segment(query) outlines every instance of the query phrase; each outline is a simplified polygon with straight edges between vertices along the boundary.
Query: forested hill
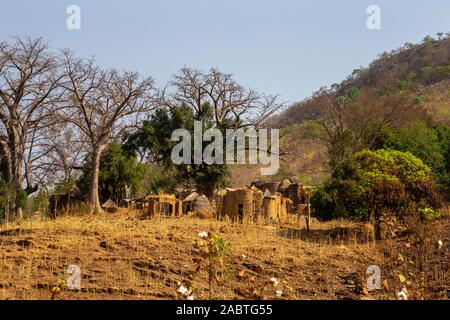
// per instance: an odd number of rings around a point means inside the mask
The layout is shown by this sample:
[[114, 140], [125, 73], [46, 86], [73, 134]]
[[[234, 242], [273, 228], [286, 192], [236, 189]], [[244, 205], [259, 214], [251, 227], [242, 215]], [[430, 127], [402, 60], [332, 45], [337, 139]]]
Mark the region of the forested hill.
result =
[[324, 92], [339, 95], [344, 94], [349, 89], [355, 87], [361, 92], [369, 90], [377, 90], [381, 91], [391, 89], [401, 92], [407, 90], [414, 93], [417, 100], [434, 116], [436, 120], [448, 122], [450, 117], [450, 33], [445, 35], [440, 33], [437, 38], [427, 37], [419, 44], [407, 43], [398, 49], [380, 54], [369, 66], [353, 70], [352, 74], [339, 84], [334, 84], [328, 89], [322, 89], [304, 101], [296, 103], [274, 119], [274, 125], [281, 127], [291, 124], [301, 123], [307, 120], [314, 120], [322, 117], [320, 105]]

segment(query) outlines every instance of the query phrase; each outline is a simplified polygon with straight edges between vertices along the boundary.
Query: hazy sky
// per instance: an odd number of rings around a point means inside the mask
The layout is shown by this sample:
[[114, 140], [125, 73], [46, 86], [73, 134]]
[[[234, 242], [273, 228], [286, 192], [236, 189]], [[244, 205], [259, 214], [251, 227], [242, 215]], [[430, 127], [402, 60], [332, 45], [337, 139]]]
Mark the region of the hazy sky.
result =
[[[179, 68], [186, 66], [206, 69], [217, 67], [223, 71], [233, 73], [240, 83], [269, 94], [280, 94], [284, 101], [299, 101], [321, 87], [342, 80], [355, 69], [372, 61], [379, 53], [396, 48], [407, 42], [418, 42], [428, 35], [450, 31], [450, 0], [343, 0], [339, 1], [261, 0], [160, 0], [154, 1], [112, 0], [41, 0], [37, 1], [11, 0], [2, 0], [0, 11], [0, 40], [9, 40], [11, 36], [22, 36], [43, 37], [55, 48], [71, 48], [80, 56], [89, 57], [95, 55], [102, 66], [137, 70], [146, 75], [150, 75], [160, 84], [164, 84]], [[81, 8], [81, 30], [67, 30], [66, 25], [66, 8], [73, 3]], [[370, 30], [366, 27], [367, 7], [373, 4], [381, 8], [381, 30]]]

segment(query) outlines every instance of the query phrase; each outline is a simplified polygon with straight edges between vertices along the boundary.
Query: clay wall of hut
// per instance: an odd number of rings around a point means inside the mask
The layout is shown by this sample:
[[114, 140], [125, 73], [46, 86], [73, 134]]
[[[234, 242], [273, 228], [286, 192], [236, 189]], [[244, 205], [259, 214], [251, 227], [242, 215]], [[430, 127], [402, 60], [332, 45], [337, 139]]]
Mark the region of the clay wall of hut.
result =
[[227, 217], [231, 220], [238, 221], [259, 222], [272, 220], [273, 221], [284, 221], [292, 206], [292, 201], [283, 197], [280, 193], [270, 194], [270, 192], [265, 193], [260, 190], [252, 188], [253, 189], [245, 189], [229, 190], [225, 193], [221, 193], [217, 196], [216, 201], [217, 205], [216, 216], [219, 220]]
[[174, 195], [159, 195], [155, 196], [147, 196], [143, 201], [143, 208], [146, 213], [146, 217], [171, 216], [177, 216], [181, 215], [182, 211], [182, 205], [181, 201], [177, 199]]
[[263, 204], [262, 217], [264, 220], [268, 220], [273, 219], [276, 217], [276, 202], [274, 197], [264, 197]]
[[263, 221], [264, 217], [263, 216], [263, 210], [264, 194], [262, 191], [258, 190], [255, 190], [253, 194], [253, 198], [254, 208], [253, 217], [254, 222], [258, 222]]
[[217, 206], [216, 215], [220, 220], [226, 217], [234, 221], [252, 221], [254, 216], [254, 201], [253, 199], [254, 191], [250, 189], [231, 189], [224, 193], [218, 195], [216, 202]]

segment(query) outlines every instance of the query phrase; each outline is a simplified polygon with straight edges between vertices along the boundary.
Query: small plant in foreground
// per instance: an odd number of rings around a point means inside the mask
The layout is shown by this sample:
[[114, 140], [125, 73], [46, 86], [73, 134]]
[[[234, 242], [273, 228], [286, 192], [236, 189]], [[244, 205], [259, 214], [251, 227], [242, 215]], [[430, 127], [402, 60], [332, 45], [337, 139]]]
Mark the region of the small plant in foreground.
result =
[[231, 245], [227, 243], [217, 234], [211, 231], [202, 231], [197, 235], [200, 239], [195, 241], [193, 245], [199, 257], [194, 259], [197, 265], [195, 270], [191, 275], [189, 280], [184, 280], [178, 283], [178, 287], [177, 292], [179, 297], [190, 300], [194, 300], [194, 296], [192, 288], [192, 280], [203, 271], [207, 272], [208, 284], [209, 300], [212, 296], [212, 287], [214, 283], [221, 287], [227, 279], [228, 280], [230, 259], [231, 255]]
[[257, 281], [257, 277], [251, 271], [244, 269], [240, 269], [236, 275], [237, 278], [244, 286], [236, 289], [235, 292], [247, 299], [266, 300], [275, 298], [278, 299], [285, 297], [292, 288], [287, 285], [287, 281], [281, 281], [280, 279], [273, 277], [264, 281], [258, 285]]
[[57, 296], [60, 300], [61, 298], [61, 292], [66, 286], [66, 282], [63, 280], [62, 279], [58, 279], [55, 284], [50, 290], [51, 298], [51, 300], [55, 300], [55, 299]]

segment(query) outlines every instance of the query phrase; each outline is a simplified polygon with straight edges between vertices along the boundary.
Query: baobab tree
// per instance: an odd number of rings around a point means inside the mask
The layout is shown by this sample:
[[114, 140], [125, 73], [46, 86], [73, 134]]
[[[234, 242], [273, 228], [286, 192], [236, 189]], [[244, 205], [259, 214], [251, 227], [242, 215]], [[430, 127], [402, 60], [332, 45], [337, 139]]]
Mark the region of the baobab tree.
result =
[[91, 207], [91, 213], [98, 213], [102, 211], [98, 192], [98, 181], [99, 167], [102, 154], [108, 144], [126, 130], [135, 125], [141, 115], [149, 112], [153, 108], [155, 93], [154, 82], [152, 78], [142, 78], [138, 73], [125, 71], [121, 72], [114, 69], [108, 70], [103, 70], [95, 64], [94, 60], [75, 59], [69, 51], [63, 52], [64, 69], [67, 79], [66, 87], [68, 94], [68, 102], [66, 107], [61, 109], [61, 114], [64, 120], [73, 124], [79, 128], [88, 142], [91, 159], [91, 173], [89, 187], [89, 203]]
[[7, 219], [23, 216], [23, 207], [16, 199], [18, 194], [24, 190], [29, 194], [37, 190], [37, 185], [32, 182], [30, 170], [32, 163], [35, 159], [44, 137], [41, 133], [54, 124], [54, 111], [60, 102], [63, 95], [61, 84], [63, 76], [60, 72], [58, 57], [49, 52], [47, 45], [40, 39], [22, 39], [16, 38], [13, 43], [0, 42], [0, 151], [2, 163], [4, 167], [3, 177], [7, 182], [12, 195], [7, 206], [13, 210], [7, 213]]
[[261, 94], [254, 90], [245, 87], [237, 83], [234, 79], [232, 74], [222, 72], [217, 69], [213, 68], [208, 72], [204, 72], [199, 70], [185, 67], [180, 70], [174, 77], [162, 95], [160, 101], [163, 106], [171, 108], [185, 104], [191, 107], [197, 115], [201, 114], [205, 106], [211, 107], [213, 111], [216, 124], [219, 128], [223, 128], [225, 124], [236, 129], [244, 127], [253, 126], [257, 128], [263, 127], [268, 119], [275, 113], [279, 111], [286, 104], [278, 102], [278, 96], [274, 96]]

